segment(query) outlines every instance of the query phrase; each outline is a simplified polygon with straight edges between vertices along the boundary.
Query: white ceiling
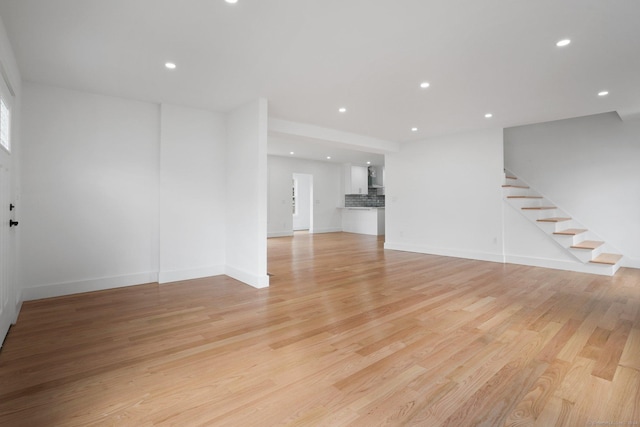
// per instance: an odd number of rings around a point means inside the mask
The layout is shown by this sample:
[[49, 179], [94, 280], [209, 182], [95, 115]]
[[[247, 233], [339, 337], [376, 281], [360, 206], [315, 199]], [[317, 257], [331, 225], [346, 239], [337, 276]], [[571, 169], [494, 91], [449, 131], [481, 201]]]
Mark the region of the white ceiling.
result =
[[[270, 116], [397, 142], [419, 140], [434, 135], [492, 127], [505, 127], [612, 111], [640, 111], [640, 0], [240, 0], [233, 6], [222, 0], [0, 0], [0, 14], [8, 31], [24, 80], [153, 102], [166, 102], [226, 112], [259, 97], [268, 98]], [[554, 46], [563, 37], [573, 40], [565, 49]], [[175, 61], [177, 70], [165, 70], [165, 61]], [[418, 88], [421, 81], [431, 82], [429, 89]], [[597, 97], [600, 90], [609, 90], [609, 97]], [[336, 110], [343, 105], [349, 110], [342, 115]], [[495, 115], [491, 120], [483, 117], [488, 111]]]

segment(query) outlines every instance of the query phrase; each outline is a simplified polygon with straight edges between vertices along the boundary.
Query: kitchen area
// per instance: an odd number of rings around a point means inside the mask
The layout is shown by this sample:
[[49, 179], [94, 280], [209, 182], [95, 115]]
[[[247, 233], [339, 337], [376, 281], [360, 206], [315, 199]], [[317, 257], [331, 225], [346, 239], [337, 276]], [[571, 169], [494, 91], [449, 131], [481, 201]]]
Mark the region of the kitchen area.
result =
[[343, 164], [344, 190], [344, 206], [340, 207], [342, 211], [342, 230], [346, 232], [373, 235], [385, 235], [385, 204], [384, 165], [372, 165], [364, 166], [349, 164]]
[[267, 233], [268, 237], [280, 237], [293, 236], [295, 232], [308, 230], [310, 234], [341, 232], [358, 233], [377, 236], [385, 234], [385, 155], [333, 148], [327, 153], [325, 145], [308, 143], [304, 146], [309, 150], [313, 148], [318, 151], [302, 151], [302, 146], [284, 142], [274, 137], [270, 142], [273, 153], [268, 156], [268, 191], [267, 196], [268, 206]]

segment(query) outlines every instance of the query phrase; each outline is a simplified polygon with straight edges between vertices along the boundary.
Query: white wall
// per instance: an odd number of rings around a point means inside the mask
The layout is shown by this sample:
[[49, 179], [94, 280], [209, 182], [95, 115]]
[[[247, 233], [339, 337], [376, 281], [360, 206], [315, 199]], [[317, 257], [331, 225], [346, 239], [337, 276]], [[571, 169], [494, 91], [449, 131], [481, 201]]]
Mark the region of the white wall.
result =
[[227, 116], [206, 111], [172, 105], [158, 105], [28, 83], [25, 87], [21, 218], [22, 244], [20, 251], [25, 300], [159, 281], [163, 282], [226, 274], [257, 287], [268, 285], [266, 250], [267, 185], [266, 154], [267, 115], [266, 101], [257, 101]]
[[321, 233], [342, 231], [341, 214], [337, 207], [344, 205], [342, 186], [342, 168], [341, 164], [275, 156], [268, 156], [269, 204], [269, 212], [268, 229], [269, 237], [288, 236], [293, 234], [293, 225], [291, 211], [291, 180], [294, 173], [308, 174], [313, 176], [313, 197], [314, 201], [313, 218], [313, 233]]
[[297, 183], [297, 195], [296, 200], [297, 210], [295, 214], [293, 214], [293, 230], [310, 230], [312, 222], [311, 223], [312, 209], [312, 194], [313, 176], [308, 174], [293, 173], [292, 177]]
[[404, 144], [399, 152], [387, 154], [385, 161], [386, 219], [386, 239], [385, 248], [500, 262], [503, 261], [502, 232], [503, 137], [501, 129], [451, 135], [429, 139], [421, 142]]
[[22, 231], [21, 262], [25, 299], [30, 299], [149, 282], [157, 280], [158, 262], [158, 218], [159, 110], [158, 105], [25, 83], [23, 113], [23, 152], [21, 225]]
[[256, 287], [268, 287], [266, 239], [267, 235], [267, 157], [266, 152], [268, 125], [267, 120], [267, 100], [260, 99], [234, 111], [228, 116], [227, 129], [228, 135], [226, 160], [227, 164], [227, 192], [226, 271], [228, 275]]
[[[585, 117], [505, 129], [505, 167], [524, 180], [590, 230], [594, 232], [625, 255], [624, 265], [640, 268], [640, 170], [638, 166], [640, 158], [640, 121], [622, 122], [615, 112]], [[533, 244], [529, 252], [521, 247], [518, 255], [535, 257], [539, 249]]]
[[226, 147], [226, 116], [207, 111], [162, 104], [161, 109], [160, 166], [160, 283], [217, 275], [225, 273], [225, 245]]

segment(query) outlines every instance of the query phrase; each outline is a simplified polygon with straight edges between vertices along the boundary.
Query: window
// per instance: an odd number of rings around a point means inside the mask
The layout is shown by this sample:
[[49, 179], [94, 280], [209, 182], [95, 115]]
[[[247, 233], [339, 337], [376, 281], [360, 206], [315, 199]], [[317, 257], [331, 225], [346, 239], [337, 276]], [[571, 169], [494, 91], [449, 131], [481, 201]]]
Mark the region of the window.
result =
[[9, 109], [4, 101], [4, 99], [0, 98], [0, 145], [10, 152], [10, 113]]

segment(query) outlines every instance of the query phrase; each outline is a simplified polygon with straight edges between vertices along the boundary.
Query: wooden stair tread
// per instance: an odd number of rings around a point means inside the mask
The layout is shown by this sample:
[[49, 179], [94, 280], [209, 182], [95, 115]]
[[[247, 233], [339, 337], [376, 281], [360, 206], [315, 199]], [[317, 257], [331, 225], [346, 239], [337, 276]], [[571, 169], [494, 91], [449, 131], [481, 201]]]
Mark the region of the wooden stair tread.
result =
[[527, 210], [543, 210], [556, 209], [556, 207], [550, 206], [536, 206], [532, 207], [523, 207], [520, 209]]
[[572, 219], [573, 218], [567, 217], [552, 217], [548, 218], [545, 218], [536, 220], [539, 222], [551, 222], [555, 223], [559, 222], [568, 221]]
[[557, 231], [552, 234], [559, 235], [576, 235], [588, 231], [585, 229], [567, 229], [565, 230]]
[[605, 243], [601, 241], [592, 241], [586, 240], [574, 245], [572, 245], [571, 248], [578, 249], [588, 249], [592, 250], [597, 248], [603, 244]]
[[541, 199], [544, 197], [540, 196], [507, 196], [507, 198], [512, 199]]
[[507, 179], [517, 180], [519, 178], [512, 176], [506, 176], [506, 180]]
[[515, 185], [506, 184], [501, 186], [504, 188], [515, 188], [524, 189], [528, 189], [531, 188], [527, 186]]
[[615, 265], [623, 256], [618, 254], [604, 253], [590, 261], [592, 263], [604, 264], [611, 265]]

